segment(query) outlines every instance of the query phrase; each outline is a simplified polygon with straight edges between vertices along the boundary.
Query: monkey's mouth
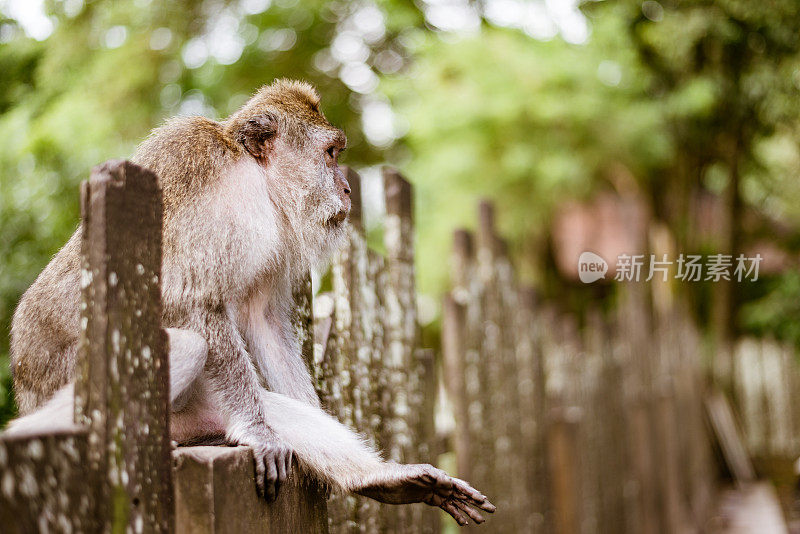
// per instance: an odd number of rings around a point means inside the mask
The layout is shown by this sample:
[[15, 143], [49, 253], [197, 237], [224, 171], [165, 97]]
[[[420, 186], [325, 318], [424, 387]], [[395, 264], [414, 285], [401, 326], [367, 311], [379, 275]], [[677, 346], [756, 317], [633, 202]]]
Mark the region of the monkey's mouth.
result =
[[332, 217], [326, 221], [326, 226], [337, 226], [343, 223], [347, 218], [348, 214], [348, 210], [343, 210], [338, 212]]

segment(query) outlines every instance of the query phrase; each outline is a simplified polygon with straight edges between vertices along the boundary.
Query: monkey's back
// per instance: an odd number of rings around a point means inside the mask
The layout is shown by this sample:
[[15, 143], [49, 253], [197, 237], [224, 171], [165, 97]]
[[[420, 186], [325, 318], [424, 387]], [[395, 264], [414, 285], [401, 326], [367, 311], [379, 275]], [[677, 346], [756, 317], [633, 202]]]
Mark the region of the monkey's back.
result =
[[178, 117], [169, 120], [163, 125], [153, 130], [147, 138], [140, 144], [131, 160], [153, 171], [157, 176], [163, 192], [165, 216], [181, 205], [191, 203], [197, 196], [197, 191], [211, 184], [218, 176], [220, 168], [242, 154], [242, 148], [226, 135], [223, 124], [203, 117]]
[[59, 388], [67, 384], [73, 376], [80, 326], [80, 229], [78, 229], [64, 246], [54, 257], [22, 297], [13, 316], [11, 330], [11, 368], [16, 400], [21, 414], [26, 414], [49, 399]]

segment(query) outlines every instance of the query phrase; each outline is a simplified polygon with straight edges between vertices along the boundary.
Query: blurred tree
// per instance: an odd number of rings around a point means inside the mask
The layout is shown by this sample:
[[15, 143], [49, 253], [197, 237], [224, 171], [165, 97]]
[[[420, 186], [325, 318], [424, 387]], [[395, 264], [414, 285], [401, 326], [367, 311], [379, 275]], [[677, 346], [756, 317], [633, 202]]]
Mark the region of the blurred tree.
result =
[[[692, 200], [699, 190], [715, 186], [724, 204], [717, 225], [717, 237], [711, 245], [716, 253], [739, 255], [744, 249], [742, 188], [744, 181], [772, 181], [775, 177], [756, 153], [757, 144], [779, 132], [782, 127], [795, 128], [800, 111], [797, 74], [800, 67], [800, 15], [794, 0], [781, 0], [767, 4], [737, 0], [727, 0], [710, 3], [702, 0], [685, 0], [665, 2], [631, 0], [627, 2], [585, 4], [586, 13], [614, 12], [624, 21], [638, 57], [650, 80], [647, 93], [665, 104], [671, 138], [676, 149], [674, 158], [650, 183], [656, 211], [674, 230], [681, 250], [697, 247], [691, 214]], [[722, 359], [733, 336], [739, 305], [735, 280], [714, 283], [712, 293], [711, 326]], [[722, 374], [730, 373], [729, 363], [722, 362]], [[715, 177], [719, 180], [715, 185], [707, 182]]]
[[410, 73], [388, 78], [383, 85], [399, 115], [411, 126], [394, 153], [397, 158], [407, 157], [406, 172], [417, 183], [420, 236], [421, 288], [430, 291], [443, 287], [448, 266], [440, 260], [442, 244], [449, 244], [452, 230], [458, 226], [473, 226], [477, 217], [473, 209], [480, 195], [496, 200], [502, 234], [510, 237], [512, 248], [525, 259], [527, 276], [539, 276], [552, 210], [568, 197], [587, 197], [598, 187], [609, 186], [611, 170], [621, 165], [643, 178], [666, 166], [674, 154], [661, 107], [647, 97], [648, 77], [639, 64], [618, 17], [592, 19], [592, 45], [574, 45], [559, 39], [540, 42], [517, 30], [487, 26], [477, 35], [462, 38], [427, 34], [412, 51], [416, 59]]
[[[792, 2], [784, 1], [772, 6], [734, 1], [725, 2], [628, 0], [620, 2], [586, 2], [582, 7], [592, 30], [587, 44], [572, 45], [561, 39], [535, 40], [522, 31], [486, 24], [474, 33], [420, 32], [415, 42], [412, 70], [386, 79], [383, 86], [409, 130], [394, 153], [420, 188], [420, 256], [423, 290], [442, 287], [447, 267], [435, 257], [455, 226], [473, 224], [475, 214], [465, 209], [480, 195], [497, 199], [501, 225], [536, 276], [549, 211], [565, 197], [588, 195], [598, 187], [637, 188], [651, 201], [655, 216], [667, 223], [681, 251], [741, 252], [756, 230], [740, 231], [745, 205], [772, 218], [787, 219], [797, 232], [800, 215], [797, 183], [800, 66], [798, 59], [800, 20]], [[700, 311], [699, 301], [712, 291], [714, 324], [720, 338], [729, 338], [737, 307], [729, 284], [686, 288]], [[697, 226], [697, 197], [704, 192], [721, 197], [725, 206], [714, 241], [701, 242]], [[782, 243], [797, 252], [796, 240]], [[630, 177], [637, 181], [633, 184], [620, 183]]]

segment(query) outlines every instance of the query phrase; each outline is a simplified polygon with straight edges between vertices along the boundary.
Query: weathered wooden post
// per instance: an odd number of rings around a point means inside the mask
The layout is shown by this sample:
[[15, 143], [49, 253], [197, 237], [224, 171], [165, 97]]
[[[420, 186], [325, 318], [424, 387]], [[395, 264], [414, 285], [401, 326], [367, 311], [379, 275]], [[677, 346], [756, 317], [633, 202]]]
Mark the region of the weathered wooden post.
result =
[[[340, 398], [329, 398], [327, 403], [334, 411], [338, 417], [375, 443], [377, 439], [375, 417], [381, 418], [381, 414], [375, 403], [376, 397], [372, 380], [374, 352], [371, 342], [380, 316], [374, 285], [370, 283], [370, 262], [373, 258], [368, 251], [362, 220], [361, 180], [359, 175], [349, 167], [345, 170], [351, 189], [351, 207], [347, 241], [337, 255], [332, 266], [332, 278], [334, 305], [331, 347], [327, 354], [334, 374], [327, 379], [331, 382], [328, 389]], [[380, 504], [367, 498], [350, 496], [336, 496], [330, 502], [332, 532], [350, 532], [355, 524], [367, 532], [378, 530]]]
[[[511, 510], [511, 492], [506, 484], [510, 472], [509, 465], [499, 460], [506, 451], [504, 446], [508, 443], [502, 439], [506, 436], [505, 391], [503, 381], [502, 362], [502, 344], [499, 307], [500, 306], [494, 261], [498, 252], [496, 248], [498, 244], [494, 231], [494, 210], [491, 204], [485, 201], [479, 205], [479, 218], [476, 236], [476, 273], [481, 283], [481, 322], [478, 326], [481, 332], [479, 365], [483, 382], [482, 387], [486, 393], [482, 409], [484, 415], [482, 432], [487, 436], [487, 450], [483, 453], [491, 456], [493, 463], [486, 475], [486, 492], [492, 495], [499, 510]], [[502, 530], [508, 530], [512, 528], [510, 514], [505, 514], [496, 519]]]
[[554, 531], [558, 534], [577, 534], [581, 532], [581, 497], [580, 490], [581, 482], [579, 478], [580, 468], [577, 464], [579, 456], [577, 445], [580, 414], [573, 408], [558, 408], [553, 410], [548, 427], [548, 444], [549, 464], [551, 476], [551, 501], [554, 514]]
[[597, 529], [601, 532], [621, 532], [625, 530], [625, 491], [631, 479], [625, 468], [630, 456], [625, 438], [625, 427], [623, 415], [624, 394], [623, 389], [622, 371], [618, 355], [609, 337], [608, 329], [598, 309], [592, 309], [587, 316], [585, 338], [588, 351], [601, 360], [594, 406], [597, 414], [594, 427], [597, 434], [597, 440], [595, 444], [598, 464], [595, 488], [598, 494], [598, 520]]
[[636, 484], [635, 513], [631, 515], [631, 526], [644, 534], [656, 533], [658, 529], [658, 499], [654, 463], [653, 422], [652, 373], [651, 366], [653, 353], [649, 336], [652, 329], [649, 310], [646, 304], [646, 294], [640, 283], [628, 282], [620, 288], [621, 294], [617, 311], [617, 335], [623, 340], [626, 400], [625, 405], [627, 429], [632, 457], [631, 466]]
[[420, 461], [435, 463], [435, 459], [439, 452], [435, 424], [435, 406], [439, 383], [434, 351], [429, 348], [417, 348], [414, 356], [418, 366], [418, 373], [420, 377], [420, 392], [421, 402], [418, 413], [416, 434], [419, 438], [418, 444]]
[[681, 500], [679, 475], [680, 471], [678, 440], [679, 433], [675, 418], [674, 407], [674, 396], [670, 388], [665, 388], [656, 399], [657, 431], [656, 436], [660, 443], [661, 457], [658, 463], [661, 489], [662, 526], [666, 532], [681, 532], [686, 530], [685, 515]]
[[473, 457], [469, 424], [469, 408], [470, 400], [467, 395], [467, 391], [465, 382], [466, 376], [466, 313], [465, 306], [454, 299], [452, 295], [446, 295], [443, 304], [442, 329], [442, 346], [445, 382], [449, 399], [452, 406], [455, 420], [455, 430], [453, 442], [458, 476], [467, 480], [473, 480], [472, 473], [472, 461]]
[[168, 430], [169, 390], [166, 338], [160, 327], [161, 313], [160, 275], [161, 265], [161, 194], [154, 174], [126, 161], [111, 161], [94, 168], [90, 181], [82, 185], [81, 334], [75, 389], [75, 426], [68, 426], [48, 436], [16, 437], [0, 442], [0, 483], [3, 493], [0, 510], [4, 530], [26, 532], [51, 530], [85, 532], [133, 531], [138, 532], [170, 532], [174, 530], [170, 449]]
[[[491, 431], [489, 408], [491, 392], [488, 382], [488, 367], [493, 363], [486, 360], [483, 350], [483, 331], [485, 319], [485, 311], [482, 303], [485, 290], [482, 279], [478, 274], [478, 266], [476, 261], [475, 240], [469, 231], [462, 229], [454, 231], [454, 243], [451, 261], [452, 295], [453, 301], [464, 306], [463, 349], [462, 371], [465, 391], [468, 419], [456, 423], [465, 425], [468, 431], [469, 455], [463, 462], [468, 464], [462, 468], [469, 470], [469, 480], [494, 499], [496, 495], [492, 486], [490, 474], [494, 471], [494, 436]], [[450, 321], [452, 316], [443, 320]], [[447, 306], [444, 311], [448, 312]]]
[[[389, 392], [391, 396], [391, 411], [385, 426], [384, 445], [390, 459], [403, 462], [416, 462], [415, 445], [415, 406], [417, 402], [418, 380], [413, 359], [417, 340], [417, 323], [414, 275], [414, 245], [412, 187], [395, 168], [384, 167], [383, 176], [386, 211], [384, 233], [386, 281], [385, 294], [384, 340], [386, 347], [385, 362], [389, 376]], [[402, 533], [411, 528], [412, 517], [417, 511], [398, 507], [388, 512], [389, 528]]]
[[482, 353], [481, 360], [487, 385], [489, 405], [485, 409], [488, 417], [484, 420], [493, 439], [493, 455], [496, 463], [490, 475], [489, 491], [494, 493], [498, 508], [508, 510], [508, 513], [495, 519], [498, 529], [516, 531], [522, 527], [517, 524], [525, 498], [524, 470], [519, 457], [520, 441], [518, 378], [516, 370], [516, 330], [511, 326], [516, 294], [511, 267], [506, 256], [505, 244], [496, 232], [494, 205], [488, 201], [482, 201], [479, 205], [479, 223], [477, 235], [477, 255], [479, 276], [484, 286], [482, 302], [484, 313]]
[[497, 443], [505, 453], [509, 470], [506, 484], [512, 496], [511, 502], [514, 518], [513, 529], [524, 530], [524, 525], [531, 500], [525, 478], [524, 442], [521, 422], [522, 418], [520, 406], [520, 381], [522, 377], [517, 359], [520, 351], [521, 330], [517, 329], [514, 322], [520, 313], [519, 293], [514, 270], [509, 257], [506, 242], [498, 236], [495, 237], [497, 254], [494, 260], [496, 273], [497, 293], [499, 301], [497, 324], [500, 328], [501, 351], [498, 355], [502, 376], [505, 426], [503, 435]]
[[703, 400], [706, 394], [706, 381], [703, 373], [702, 358], [698, 333], [688, 319], [687, 311], [676, 308], [671, 315], [670, 321], [674, 343], [678, 348], [679, 366], [674, 386], [680, 394], [682, 411], [681, 416], [685, 430], [680, 433], [686, 437], [686, 467], [685, 472], [687, 489], [685, 493], [689, 496], [689, 510], [696, 525], [703, 525], [710, 516], [714, 495], [714, 470], [710, 437], [704, 411]]
[[174, 530], [174, 515], [169, 430], [169, 367], [166, 336], [161, 327], [161, 294], [160, 290], [162, 206], [161, 193], [154, 173], [126, 161], [111, 161], [94, 168], [90, 181], [82, 185], [83, 230], [81, 283], [84, 305], [81, 312], [81, 334], [75, 390], [75, 418], [78, 423], [88, 425], [88, 476], [95, 499], [95, 512], [101, 531], [133, 531], [170, 532]]
[[75, 426], [44, 435], [4, 437], [0, 442], [0, 523], [4, 532], [11, 534], [26, 534], [34, 532], [100, 532], [93, 511], [93, 502], [86, 476], [86, 462], [88, 441], [86, 429]]
[[387, 285], [385, 289], [386, 309], [384, 328], [387, 366], [389, 370], [391, 392], [394, 398], [390, 427], [392, 434], [391, 443], [387, 443], [390, 458], [399, 461], [413, 461], [413, 405], [417, 379], [413, 372], [413, 350], [416, 345], [417, 333], [414, 270], [414, 249], [412, 187], [397, 170], [388, 167], [383, 169], [386, 214], [384, 240], [386, 256]]
[[543, 324], [541, 310], [537, 305], [536, 293], [532, 288], [524, 287], [519, 290], [519, 308], [514, 326], [518, 329], [518, 359], [520, 378], [520, 428], [523, 441], [521, 451], [526, 471], [526, 488], [530, 505], [523, 507], [526, 518], [525, 530], [535, 532], [543, 532], [545, 528], [545, 511], [548, 507], [548, 487], [546, 435], [546, 409], [545, 380], [542, 343], [543, 331], [548, 327]]

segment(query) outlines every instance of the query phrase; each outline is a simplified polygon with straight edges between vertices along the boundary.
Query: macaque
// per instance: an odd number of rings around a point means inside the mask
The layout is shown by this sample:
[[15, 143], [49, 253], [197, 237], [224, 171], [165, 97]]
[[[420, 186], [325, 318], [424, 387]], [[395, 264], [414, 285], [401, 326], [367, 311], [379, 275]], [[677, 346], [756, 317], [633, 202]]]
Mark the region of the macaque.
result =
[[[423, 502], [444, 509], [461, 525], [484, 522], [481, 511], [493, 512], [496, 508], [472, 486], [429, 465], [405, 465], [386, 461], [358, 435], [322, 410], [291, 325], [292, 287], [310, 269], [324, 264], [345, 238], [351, 190], [337, 160], [346, 146], [345, 133], [331, 125], [319, 109], [319, 96], [309, 84], [280, 79], [265, 87], [222, 123], [200, 117], [175, 118], [156, 130], [137, 148], [133, 161], [156, 172], [163, 192], [162, 323], [169, 337], [171, 420], [171, 439], [183, 444], [223, 438], [227, 443], [249, 445], [254, 453], [257, 492], [268, 500], [274, 499], [296, 460], [302, 470], [336, 491], [351, 492], [392, 504]], [[74, 371], [80, 330], [80, 227], [24, 294], [15, 313], [11, 331], [12, 373], [21, 417], [10, 424], [10, 433], [71, 423]]]

